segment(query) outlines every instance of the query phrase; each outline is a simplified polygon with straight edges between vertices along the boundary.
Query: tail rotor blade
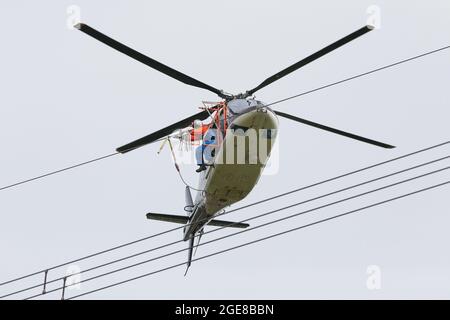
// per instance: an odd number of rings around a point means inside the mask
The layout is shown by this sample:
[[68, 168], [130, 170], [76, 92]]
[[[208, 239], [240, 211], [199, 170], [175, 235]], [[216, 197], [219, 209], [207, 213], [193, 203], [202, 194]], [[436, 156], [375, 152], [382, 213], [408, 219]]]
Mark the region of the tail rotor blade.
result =
[[396, 147], [385, 143], [384, 143], [347, 132], [327, 126], [317, 123], [285, 113], [278, 111], [274, 111], [277, 115], [294, 121], [314, 127], [324, 130], [356, 140], [371, 144], [376, 146], [391, 149]]

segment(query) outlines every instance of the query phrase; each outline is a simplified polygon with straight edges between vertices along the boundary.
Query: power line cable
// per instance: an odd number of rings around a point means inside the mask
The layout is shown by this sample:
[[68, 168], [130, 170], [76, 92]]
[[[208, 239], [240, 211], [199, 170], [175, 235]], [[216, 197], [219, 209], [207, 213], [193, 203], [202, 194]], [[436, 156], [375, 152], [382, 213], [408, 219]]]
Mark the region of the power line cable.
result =
[[121, 154], [117, 152], [114, 153], [106, 155], [86, 161], [60, 169], [41, 175], [28, 179], [11, 184], [0, 188], [0, 191], [15, 187], [23, 184], [31, 182], [37, 180], [66, 171], [89, 164], [106, 159], [119, 154]]
[[[327, 179], [296, 189], [268, 198], [231, 210], [220, 215], [228, 214], [263, 203], [278, 198], [297, 192], [301, 191], [336, 180], [358, 173], [392, 162], [425, 152], [448, 144], [450, 141], [441, 143], [415, 151], [404, 155], [387, 160], [346, 173]], [[1, 286], [14, 282], [49, 271], [94, 257], [103, 254], [125, 247], [162, 235], [184, 228], [184, 224], [183, 226], [177, 227], [158, 233], [135, 240], [107, 249], [75, 259], [35, 272], [19, 277], [0, 283]]]
[[334, 86], [347, 82], [352, 80], [384, 70], [404, 63], [424, 57], [450, 48], [450, 46], [446, 46], [430, 51], [405, 59], [375, 69], [356, 75], [319, 87], [282, 99], [268, 104], [267, 106], [270, 106], [296, 98], [315, 92]]
[[[391, 184], [365, 192], [349, 197], [329, 203], [307, 210], [281, 218], [247, 229], [227, 235], [207, 241], [196, 246], [201, 246], [237, 235], [252, 231], [273, 224], [302, 215], [328, 207], [366, 195], [398, 185], [425, 177], [434, 174], [441, 172], [450, 168], [450, 167], [446, 167], [436, 170]], [[94, 276], [70, 285], [56, 288], [48, 291], [45, 293], [51, 293], [73, 285], [84, 283], [90, 281], [112, 274], [132, 268], [169, 256], [188, 250], [190, 248], [186, 248], [178, 250], [163, 255], [120, 268]], [[262, 215], [268, 215], [286, 209], [284, 208], [280, 209], [276, 209]], [[27, 299], [31, 299], [43, 295], [42, 293], [26, 298]], [[216, 230], [207, 232], [210, 233]], [[242, 221], [248, 221], [248, 219]]]
[[[390, 177], [428, 165], [450, 158], [450, 156], [447, 156], [424, 163], [385, 175], [343, 188], [338, 190], [315, 197], [283, 207], [278, 209], [254, 216], [238, 222], [235, 222], [234, 224], [246, 222], [272, 214], [320, 199], [346, 191], [377, 181]], [[183, 242], [183, 240], [179, 240], [133, 254], [98, 265], [95, 266], [82, 271], [71, 274], [71, 276], [79, 275], [120, 262], [148, 253], [164, 248]], [[62, 280], [66, 277], [62, 277], [54, 279], [48, 281], [9, 293], [0, 297], [1, 298], [5, 298], [23, 292], [41, 287], [45, 284], [46, 285]], [[228, 227], [220, 227], [202, 234], [205, 235]], [[183, 250], [168, 254], [171, 255], [188, 249], [183, 249]], [[343, 200], [346, 201], [352, 199], [352, 197]], [[378, 188], [374, 191], [370, 191], [369, 194], [378, 190]], [[359, 198], [360, 195], [354, 196]], [[194, 236], [198, 238], [198, 235]]]
[[[193, 259], [192, 262], [201, 260], [247, 246], [279, 236], [295, 231], [316, 225], [358, 212], [390, 202], [400, 199], [443, 186], [450, 183], [450, 181], [446, 181], [446, 182], [434, 185], [392, 198], [369, 205], [337, 215], [307, 224], [281, 232], [277, 233], [261, 238], [219, 251], [197, 258]], [[68, 300], [73, 299], [100, 291], [129, 282], [143, 278], [148, 276], [166, 271], [178, 267], [185, 266], [187, 260], [185, 262], [167, 267], [162, 269], [131, 278], [118, 282], [68, 298]]]

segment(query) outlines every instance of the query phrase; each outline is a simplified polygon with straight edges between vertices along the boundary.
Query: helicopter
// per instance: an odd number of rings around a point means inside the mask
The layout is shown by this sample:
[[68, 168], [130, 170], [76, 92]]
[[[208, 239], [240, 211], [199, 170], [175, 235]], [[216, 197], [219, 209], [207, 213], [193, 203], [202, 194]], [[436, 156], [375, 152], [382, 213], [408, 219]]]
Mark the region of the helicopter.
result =
[[[247, 228], [249, 224], [219, 220], [215, 219], [225, 208], [245, 198], [257, 183], [266, 165], [276, 138], [279, 124], [278, 117], [284, 118], [379, 147], [390, 149], [394, 146], [324, 125], [280, 111], [274, 110], [267, 104], [254, 98], [254, 94], [261, 89], [314, 61], [373, 30], [373, 26], [367, 25], [357, 30], [269, 77], [254, 88], [238, 94], [231, 94], [193, 78], [131, 48], [115, 40], [84, 23], [78, 23], [73, 27], [110, 47], [154, 69], [187, 85], [207, 90], [217, 95], [222, 101], [205, 106], [201, 111], [152, 133], [115, 149], [119, 153], [124, 154], [149, 144], [166, 139], [188, 135], [193, 142], [201, 139], [202, 143], [197, 147], [199, 180], [198, 191], [194, 202], [189, 185], [185, 189], [186, 215], [178, 215], [155, 213], [147, 213], [147, 219], [183, 224], [183, 240], [188, 242], [188, 256], [186, 274], [191, 264], [195, 245], [194, 240], [198, 236], [198, 248], [205, 226], [213, 226], [239, 228]], [[200, 132], [200, 137], [195, 137], [195, 131]], [[209, 119], [210, 123], [206, 125], [202, 122]], [[253, 142], [244, 143], [247, 138]], [[242, 161], [236, 161], [239, 156]], [[244, 141], [243, 145], [237, 141]], [[252, 149], [250, 145], [257, 145]]]

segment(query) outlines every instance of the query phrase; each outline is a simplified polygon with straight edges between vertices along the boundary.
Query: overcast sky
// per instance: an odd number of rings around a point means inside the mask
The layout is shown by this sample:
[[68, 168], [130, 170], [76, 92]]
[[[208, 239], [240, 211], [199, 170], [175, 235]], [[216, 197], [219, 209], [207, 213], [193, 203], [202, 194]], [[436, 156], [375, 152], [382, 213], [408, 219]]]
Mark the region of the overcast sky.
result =
[[[216, 87], [235, 94], [252, 88], [269, 76], [366, 24], [370, 5], [379, 6], [381, 27], [264, 89], [256, 96], [267, 103], [449, 44], [450, 26], [450, 2], [446, 0], [424, 1], [375, 1], [357, 0], [335, 1], [160, 1], [24, 1], [0, 1], [1, 34], [0, 85], [0, 132], [1, 146], [0, 187], [30, 177], [113, 152], [115, 148], [197, 112], [202, 100], [217, 100], [213, 93], [186, 86], [121, 54], [80, 32], [67, 29], [68, 6], [78, 5], [82, 21], [152, 57]], [[450, 298], [449, 211], [448, 186], [401, 200], [197, 262], [184, 278], [184, 266], [84, 297], [106, 299], [207, 299], [270, 298], [274, 299], [329, 298]], [[183, 215], [184, 186], [175, 172], [168, 149], [157, 156], [158, 144], [134, 152], [0, 192], [0, 245], [1, 251], [0, 282], [177, 226], [145, 219], [147, 211]], [[278, 105], [276, 109], [398, 146], [390, 151], [280, 119], [279, 169], [275, 174], [263, 176], [249, 197], [235, 207], [449, 140], [450, 51], [443, 52]], [[449, 174], [445, 171], [340, 205], [200, 247], [197, 257], [448, 180]], [[447, 155], [450, 145], [262, 205], [230, 214], [226, 220], [239, 221], [257, 214]], [[410, 177], [448, 166], [448, 160], [250, 222], [252, 226]], [[185, 261], [185, 252], [81, 285], [80, 289], [67, 290], [67, 297]], [[182, 238], [181, 230], [72, 266], [82, 269]], [[82, 276], [85, 278], [187, 246], [183, 243]], [[368, 269], [381, 271], [380, 289], [371, 290], [367, 287]], [[0, 289], [2, 294], [43, 280], [43, 275]], [[186, 179], [194, 186], [197, 178], [192, 165], [181, 167]], [[63, 276], [67, 268], [51, 271], [49, 278]], [[204, 241], [234, 231], [220, 231], [204, 237]], [[45, 297], [59, 299], [59, 292]]]

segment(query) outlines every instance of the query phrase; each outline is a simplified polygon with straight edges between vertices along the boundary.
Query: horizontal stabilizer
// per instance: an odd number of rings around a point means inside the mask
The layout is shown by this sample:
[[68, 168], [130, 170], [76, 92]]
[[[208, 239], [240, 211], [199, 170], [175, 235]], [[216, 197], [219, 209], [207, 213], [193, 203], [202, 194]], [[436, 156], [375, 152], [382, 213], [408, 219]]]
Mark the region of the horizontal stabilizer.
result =
[[173, 215], [154, 213], [147, 213], [147, 219], [162, 221], [176, 223], [183, 224], [187, 224], [189, 220], [189, 216]]
[[249, 224], [243, 223], [239, 223], [226, 221], [220, 220], [211, 220], [208, 224], [209, 226], [226, 227], [241, 228], [245, 228], [249, 227]]
[[[147, 213], [147, 219], [162, 221], [183, 224], [187, 224], [189, 221], [189, 217], [185, 216], [154, 213]], [[219, 220], [211, 220], [207, 225], [221, 227], [245, 228], [249, 227], [249, 224], [243, 223], [239, 223], [227, 221]]]

